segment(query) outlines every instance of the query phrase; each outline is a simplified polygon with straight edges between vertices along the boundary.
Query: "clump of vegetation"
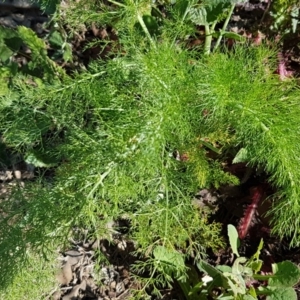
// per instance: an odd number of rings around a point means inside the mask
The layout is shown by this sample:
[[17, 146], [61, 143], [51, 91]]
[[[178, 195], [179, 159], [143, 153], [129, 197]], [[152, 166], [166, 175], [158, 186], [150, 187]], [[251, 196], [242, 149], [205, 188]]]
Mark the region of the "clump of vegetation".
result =
[[276, 0], [271, 2], [270, 9], [270, 14], [272, 17], [274, 21], [271, 27], [272, 30], [281, 32], [284, 34], [286, 34], [291, 32], [295, 34], [299, 25], [299, 12], [300, 6], [298, 1], [297, 1]]
[[[259, 274], [264, 264], [259, 256], [263, 247], [262, 239], [255, 254], [249, 259], [245, 257], [240, 257], [238, 250], [240, 243], [236, 229], [232, 225], [228, 225], [228, 232], [231, 248], [236, 257], [232, 267], [221, 265], [215, 267], [202, 260], [196, 267], [208, 274], [193, 289], [189, 289], [188, 299], [207, 299], [208, 294], [213, 299], [258, 299], [257, 297], [262, 295], [267, 296], [267, 300], [278, 299], [297, 299], [297, 295], [293, 288], [299, 281], [300, 277], [300, 269], [294, 264], [289, 261], [285, 261], [272, 264], [272, 273], [266, 274]], [[221, 290], [220, 295], [215, 295], [213, 290], [217, 288]], [[265, 281], [265, 286], [258, 286], [258, 281]]]
[[[45, 299], [58, 288], [58, 284], [56, 279], [56, 275], [59, 270], [59, 265], [57, 259], [57, 251], [48, 252], [47, 261], [41, 252], [37, 253], [34, 253], [28, 249], [26, 258], [27, 258], [25, 265], [22, 269], [14, 278], [9, 286], [5, 289], [2, 287], [0, 291], [0, 299], [18, 299], [22, 300], [31, 299]], [[10, 275], [6, 273], [7, 277]]]
[[[190, 57], [186, 51], [180, 52], [168, 44], [162, 44], [154, 51], [137, 50], [132, 54], [119, 56], [105, 64], [97, 62], [89, 66], [91, 71], [49, 82], [45, 81], [39, 84], [28, 84], [20, 73], [13, 78], [12, 94], [3, 96], [1, 127], [4, 145], [21, 153], [27, 161], [34, 163], [33, 157], [42, 165], [57, 164], [53, 181], [49, 184], [46, 178], [27, 186], [20, 194], [19, 210], [12, 210], [10, 201], [6, 210], [8, 214], [3, 222], [2, 243], [1, 251], [6, 260], [1, 266], [7, 272], [14, 259], [20, 258], [19, 252], [25, 255], [27, 245], [36, 247], [58, 238], [68, 237], [68, 232], [74, 225], [89, 226], [98, 235], [103, 232], [108, 222], [124, 216], [132, 222], [130, 237], [134, 239], [141, 253], [151, 253], [157, 244], [173, 251], [181, 249], [183, 257], [196, 253], [197, 257], [204, 257], [207, 246], [216, 249], [223, 244], [219, 234], [221, 226], [207, 223], [207, 216], [194, 207], [191, 200], [199, 187], [230, 182], [237, 183], [237, 179], [223, 172], [217, 164], [210, 165], [199, 142], [200, 131], [199, 120], [192, 110], [197, 109], [194, 102], [197, 97], [197, 87], [190, 77], [194, 67], [189, 62]], [[189, 162], [178, 161], [173, 155], [176, 151], [189, 153]], [[11, 236], [23, 236], [19, 240], [20, 245], [16, 248]], [[19, 253], [10, 256], [11, 250]], [[187, 87], [192, 93], [185, 93]]]
[[[171, 20], [185, 33], [196, 20], [191, 13], [203, 13], [203, 7], [191, 7], [183, 0], [180, 7], [172, 6], [171, 17], [160, 27], [160, 16], [154, 16], [153, 7], [131, 1], [121, 3], [109, 1], [120, 9], [116, 15], [110, 11], [102, 17], [114, 16], [119, 21], [128, 21], [127, 26], [119, 32], [119, 41], [123, 49], [108, 61], [93, 61], [86, 69], [68, 75], [47, 56], [45, 44], [31, 31], [22, 27], [15, 33], [6, 32], [2, 37], [9, 49], [8, 39], [16, 38], [30, 47], [33, 55], [29, 70], [20, 70], [6, 58], [2, 60], [3, 78], [8, 80], [0, 99], [0, 132], [3, 145], [11, 152], [17, 153], [27, 162], [41, 168], [51, 168], [53, 176], [40, 176], [38, 180], [16, 189], [2, 205], [0, 241], [0, 286], [7, 286], [24, 264], [28, 249], [43, 251], [55, 242], [65, 243], [73, 226], [89, 228], [97, 238], [104, 235], [109, 222], [125, 217], [130, 224], [127, 238], [135, 240], [137, 256], [143, 259], [135, 265], [136, 277], [139, 270], [151, 274], [150, 278], [139, 278], [146, 286], [150, 284], [158, 295], [159, 287], [170, 283], [175, 279], [183, 281], [188, 277], [184, 259], [192, 257], [196, 261], [203, 259], [208, 248], [215, 250], [223, 246], [224, 242], [220, 234], [221, 224], [208, 223], [209, 213], [193, 206], [192, 200], [196, 192], [205, 187], [217, 187], [227, 184], [239, 184], [238, 178], [224, 171], [222, 163], [229, 159], [246, 163], [267, 173], [271, 184], [278, 189], [270, 214], [273, 219], [273, 232], [282, 237], [289, 237], [292, 245], [299, 245], [300, 210], [299, 163], [297, 152], [299, 148], [298, 100], [300, 92], [294, 80], [281, 81], [274, 73], [276, 69], [276, 52], [265, 46], [238, 45], [231, 51], [216, 49], [210, 56], [211, 38], [204, 46], [204, 54], [186, 49], [180, 36], [171, 29]], [[203, 21], [213, 35], [213, 25], [233, 10], [233, 6], [207, 6], [206, 13], [220, 11], [212, 23], [207, 18]], [[151, 31], [145, 17], [147, 11], [157, 30]], [[133, 7], [136, 14], [126, 17]]]

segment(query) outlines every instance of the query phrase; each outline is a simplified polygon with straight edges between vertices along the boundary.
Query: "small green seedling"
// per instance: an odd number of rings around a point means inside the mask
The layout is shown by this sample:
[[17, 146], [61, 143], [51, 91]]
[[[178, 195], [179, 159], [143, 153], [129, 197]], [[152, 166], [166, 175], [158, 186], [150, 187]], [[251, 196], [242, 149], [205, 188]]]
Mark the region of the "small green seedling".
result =
[[[296, 265], [289, 261], [284, 261], [280, 263], [272, 264], [272, 274], [268, 275], [259, 274], [259, 273], [264, 262], [258, 258], [263, 247], [262, 239], [255, 254], [249, 259], [245, 257], [240, 257], [238, 250], [240, 242], [238, 238], [238, 234], [236, 229], [233, 225], [228, 225], [228, 231], [229, 241], [233, 252], [237, 257], [232, 266], [222, 265], [215, 267], [204, 261], [200, 261], [197, 265], [198, 269], [208, 274], [203, 278], [210, 277], [210, 281], [202, 284], [199, 288], [201, 296], [197, 299], [205, 299], [208, 295], [214, 299], [258, 299], [257, 296], [262, 295], [266, 295], [268, 300], [287, 299], [297, 299], [297, 295], [293, 288], [300, 280], [300, 270]], [[221, 292], [221, 294], [213, 293], [217, 287]], [[260, 283], [260, 287], [255, 287], [254, 282], [256, 286]]]

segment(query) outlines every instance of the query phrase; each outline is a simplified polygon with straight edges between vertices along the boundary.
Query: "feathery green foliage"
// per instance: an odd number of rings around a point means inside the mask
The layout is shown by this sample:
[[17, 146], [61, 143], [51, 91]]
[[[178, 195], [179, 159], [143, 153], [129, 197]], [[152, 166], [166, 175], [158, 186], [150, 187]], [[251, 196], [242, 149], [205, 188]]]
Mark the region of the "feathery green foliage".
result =
[[[91, 228], [99, 238], [110, 221], [125, 218], [130, 222], [129, 238], [134, 239], [137, 252], [142, 259], [135, 266], [151, 275], [145, 281], [145, 286], [170, 284], [173, 279], [185, 278], [187, 269], [181, 264], [178, 271], [167, 261], [174, 256], [178, 262], [187, 257], [203, 258], [208, 247], [215, 249], [223, 245], [219, 224], [208, 223], [208, 214], [193, 206], [192, 199], [198, 190], [205, 187], [239, 183], [238, 179], [222, 170], [222, 164], [229, 150], [236, 153], [242, 149], [246, 160], [250, 165], [263, 168], [270, 176], [270, 181], [278, 190], [272, 212], [275, 233], [292, 238], [292, 245], [299, 245], [299, 177], [298, 140], [299, 90], [294, 81], [281, 82], [274, 74], [276, 54], [264, 46], [258, 48], [238, 46], [231, 52], [217, 52], [207, 57], [174, 44], [174, 31], [162, 33], [163, 40], [156, 42], [156, 37], [143, 27], [142, 2], [129, 2], [125, 12], [129, 13], [132, 4], [136, 4], [133, 18], [124, 18], [131, 24], [121, 32], [122, 52], [109, 61], [94, 61], [87, 70], [67, 77], [47, 56], [44, 44], [29, 30], [20, 27], [18, 33], [33, 51], [33, 68], [38, 63], [43, 66], [43, 76], [15, 74], [7, 86], [9, 93], [2, 94], [0, 108], [0, 131], [4, 145], [25, 158], [34, 157], [44, 165], [55, 165], [53, 178], [41, 177], [39, 181], [29, 184], [11, 194], [11, 200], [1, 202], [2, 210], [0, 240], [0, 284], [5, 287], [24, 264], [28, 247], [40, 251], [56, 240], [66, 240], [73, 225]], [[145, 36], [135, 29], [137, 22], [141, 25]], [[207, 153], [216, 151], [216, 158], [212, 159]], [[141, 41], [138, 47], [134, 46], [136, 41]], [[159, 259], [165, 255], [165, 262]]]
[[[219, 46], [222, 38], [227, 37], [240, 41], [244, 41], [243, 37], [235, 33], [226, 31], [229, 20], [237, 3], [243, 3], [244, 1], [221, 0], [209, 1], [187, 0], [165, 1], [137, 0], [115, 1], [111, 0], [97, 3], [93, 1], [86, 1], [84, 8], [80, 2], [71, 1], [67, 9], [62, 8], [63, 13], [61, 18], [59, 13], [54, 18], [63, 23], [67, 23], [76, 32], [80, 31], [82, 24], [96, 24], [103, 28], [113, 28], [114, 32], [117, 32], [121, 42], [126, 43], [129, 39], [131, 43], [146, 45], [145, 36], [152, 47], [155, 47], [155, 41], [160, 38], [171, 40], [174, 42], [183, 42], [188, 38], [195, 35], [198, 31], [196, 25], [200, 25], [205, 27], [205, 42], [203, 46], [205, 54], [209, 54], [213, 47], [215, 51]], [[221, 30], [215, 31], [215, 27], [219, 22], [225, 20]], [[213, 36], [218, 38], [216, 44], [212, 47]], [[161, 11], [161, 5], [165, 8]]]
[[[210, 166], [203, 149], [199, 151], [199, 119], [192, 111], [198, 107], [194, 102], [197, 97], [196, 82], [191, 80], [193, 67], [188, 61], [190, 57], [187, 52], [180, 52], [167, 44], [147, 53], [137, 51], [132, 55], [118, 57], [104, 64], [98, 62], [90, 66], [90, 73], [79, 74], [71, 79], [65, 77], [62, 83], [43, 83], [39, 87], [27, 85], [18, 76], [14, 78], [15, 96], [1, 110], [1, 130], [5, 144], [22, 152], [25, 157], [29, 153], [41, 153], [61, 160], [54, 179], [50, 184], [42, 180], [40, 185], [32, 185], [25, 188], [23, 201], [19, 203], [20, 212], [11, 209], [4, 221], [6, 230], [0, 233], [2, 242], [1, 257], [6, 257], [11, 250], [16, 248], [24, 255], [28, 244], [34, 248], [47, 244], [55, 238], [67, 238], [69, 229], [76, 224], [91, 227], [100, 234], [110, 220], [125, 216], [132, 222], [130, 237], [135, 239], [140, 253], [150, 252], [155, 244], [176, 250], [181, 249], [183, 257], [196, 253], [197, 257], [203, 257], [206, 247], [217, 248], [223, 244], [219, 236], [220, 227], [215, 224], [208, 224], [206, 215], [192, 205], [192, 198], [199, 188], [222, 182], [237, 182], [236, 178], [228, 176], [216, 181], [216, 174], [220, 179], [224, 171], [214, 165]], [[190, 162], [177, 161], [174, 156], [175, 151], [188, 152]], [[14, 255], [0, 265], [6, 275], [9, 267], [20, 255]], [[13, 246], [11, 236], [23, 235], [18, 248]], [[8, 277], [1, 277], [2, 282]]]
[[300, 179], [298, 154], [299, 148], [298, 136], [299, 132], [298, 115], [299, 89], [294, 81], [281, 82], [271, 73], [275, 68], [270, 51], [264, 48], [251, 49], [248, 53], [241, 49], [236, 49], [234, 53], [218, 54], [208, 59], [199, 71], [201, 78], [199, 82], [199, 95], [203, 97], [200, 106], [210, 112], [205, 120], [206, 128], [213, 131], [220, 128], [234, 133], [235, 140], [232, 146], [246, 149], [248, 156], [247, 160], [251, 165], [263, 167], [270, 176], [270, 182], [279, 189], [278, 199], [274, 203], [273, 213], [274, 232], [282, 236], [290, 236], [294, 245], [299, 244], [299, 197], [300, 191], [297, 183]]
[[32, 251], [28, 251], [27, 256], [26, 267], [22, 268], [21, 272], [17, 275], [12, 283], [4, 292], [1, 288], [0, 293], [0, 300], [11, 299], [15, 299], [24, 300], [28, 299], [35, 300], [46, 299], [49, 294], [53, 293], [58, 286], [55, 276], [59, 269], [59, 264], [57, 260], [57, 252], [53, 251], [47, 255], [48, 260], [46, 260], [42, 253], [32, 253]]

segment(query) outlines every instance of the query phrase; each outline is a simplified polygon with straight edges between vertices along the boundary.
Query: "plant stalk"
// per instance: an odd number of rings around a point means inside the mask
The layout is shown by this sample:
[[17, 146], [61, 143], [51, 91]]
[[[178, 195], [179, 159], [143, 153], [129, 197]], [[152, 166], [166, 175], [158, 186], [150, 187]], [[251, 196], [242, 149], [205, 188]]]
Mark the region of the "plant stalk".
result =
[[210, 28], [209, 25], [205, 25], [205, 36], [206, 36], [205, 40], [204, 49], [204, 53], [205, 55], [209, 55], [211, 51], [212, 35], [212, 34], [217, 23], [217, 21], [213, 22]]
[[211, 50], [212, 36], [211, 32], [210, 31], [209, 25], [205, 25], [205, 37], [206, 35], [205, 39], [204, 50], [204, 55], [209, 55]]
[[146, 26], [142, 17], [138, 12], [137, 14], [137, 18], [142, 28], [146, 35], [149, 40], [150, 43], [153, 48], [156, 48], [156, 45], [149, 32]]
[[216, 42], [214, 49], [215, 52], [216, 50], [219, 46], [223, 36], [223, 33], [226, 29], [228, 25], [230, 19], [232, 15], [233, 11], [235, 7], [235, 4], [232, 4], [228, 15], [225, 21], [219, 36]]

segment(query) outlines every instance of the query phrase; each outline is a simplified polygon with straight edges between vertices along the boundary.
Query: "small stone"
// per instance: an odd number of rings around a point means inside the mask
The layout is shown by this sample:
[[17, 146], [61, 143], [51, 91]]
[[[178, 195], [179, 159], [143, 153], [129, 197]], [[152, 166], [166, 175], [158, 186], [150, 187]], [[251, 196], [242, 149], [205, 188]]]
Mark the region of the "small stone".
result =
[[58, 300], [61, 299], [61, 291], [56, 291], [52, 294], [52, 298], [50, 299], [54, 300]]
[[130, 283], [130, 282], [129, 278], [125, 278], [123, 281], [124, 286], [128, 286]]
[[9, 180], [13, 179], [12, 171], [7, 171], [3, 172], [5, 171], [0, 171], [0, 180], [3, 181]]
[[12, 14], [11, 16], [13, 20], [19, 23], [22, 23], [23, 22], [25, 17], [24, 14], [16, 13], [18, 14]]
[[82, 256], [82, 253], [78, 252], [80, 251], [74, 250], [69, 250], [65, 252], [65, 255], [72, 256], [73, 257]]
[[22, 177], [21, 171], [19, 170], [15, 170], [14, 173], [15, 178], [18, 180], [20, 180]]
[[123, 265], [119, 265], [117, 266], [116, 267], [116, 271], [120, 272], [124, 270], [124, 266]]
[[110, 288], [115, 290], [117, 285], [116, 281], [112, 281], [110, 284]]
[[116, 286], [116, 292], [117, 296], [124, 292], [125, 290], [125, 286], [123, 282], [119, 282]]
[[68, 263], [72, 266], [76, 265], [80, 260], [82, 257], [78, 256], [68, 256], [67, 259]]
[[99, 287], [99, 291], [101, 295], [104, 295], [106, 292], [106, 287], [103, 285], [102, 285]]
[[241, 17], [238, 15], [233, 15], [232, 17], [232, 21], [237, 22], [241, 20]]
[[[14, 0], [12, 1], [14, 3], [10, 3], [10, 5], [15, 7], [22, 8], [37, 8], [38, 6], [38, 4], [37, 3], [33, 3], [33, 1], [29, 0]], [[4, 1], [4, 3], [7, 2], [11, 2], [11, 1]]]
[[127, 246], [127, 245], [126, 241], [122, 241], [118, 243], [117, 246], [119, 250], [124, 251], [126, 250]]
[[116, 297], [116, 293], [111, 291], [110, 292], [109, 290], [108, 295], [110, 298], [111, 299], [112, 299]]
[[4, 26], [5, 27], [16, 28], [18, 24], [9, 16], [5, 17], [1, 17], [0, 20], [0, 25]]
[[56, 277], [59, 283], [59, 284], [64, 285], [68, 285], [71, 281], [73, 277], [71, 266], [68, 262], [63, 266], [62, 272], [57, 275], [57, 277]]

